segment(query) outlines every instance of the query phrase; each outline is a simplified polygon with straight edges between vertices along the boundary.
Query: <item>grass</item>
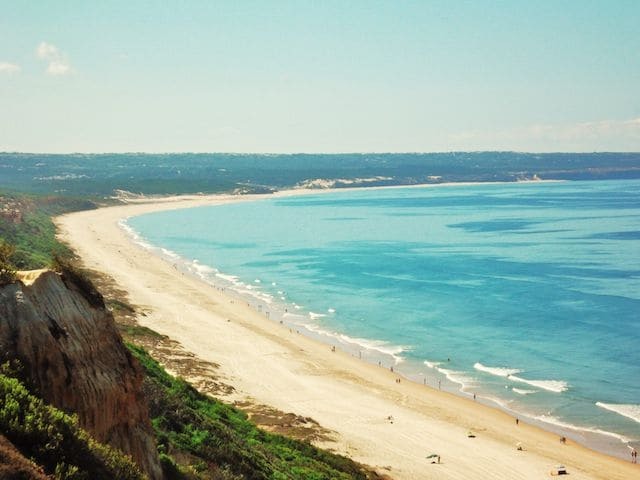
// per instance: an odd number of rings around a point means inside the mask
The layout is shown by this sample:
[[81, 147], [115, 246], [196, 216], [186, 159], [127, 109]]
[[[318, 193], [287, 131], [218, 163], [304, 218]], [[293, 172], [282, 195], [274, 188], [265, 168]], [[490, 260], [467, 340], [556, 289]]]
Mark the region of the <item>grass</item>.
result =
[[110, 480], [115, 478], [125, 480], [143, 480], [143, 476], [132, 460], [113, 448], [97, 442], [86, 431], [79, 427], [77, 419], [49, 405], [30, 393], [21, 381], [6, 373], [6, 366], [0, 374], [0, 430], [23, 455], [34, 460], [48, 474], [59, 480]]
[[[229, 405], [200, 393], [185, 381], [171, 376], [142, 348], [129, 343], [128, 347], [144, 368], [146, 375], [144, 388], [150, 402], [150, 410], [152, 421], [158, 440], [158, 448], [163, 456], [163, 465], [170, 469], [174, 479], [233, 479], [238, 478], [256, 480], [295, 480], [364, 479], [377, 478], [376, 474], [367, 470], [348, 458], [322, 450], [308, 443], [263, 431], [250, 421], [245, 413]], [[180, 464], [174, 458], [188, 459], [186, 463]]]
[[24, 270], [48, 267], [54, 256], [70, 256], [70, 251], [66, 246], [57, 241], [55, 226], [52, 220], [53, 216], [73, 211], [95, 208], [95, 204], [89, 200], [75, 198], [4, 193], [0, 193], [0, 208], [4, 206], [7, 210], [18, 212], [18, 216], [12, 217], [7, 214], [0, 213], [0, 239], [15, 246], [16, 250], [12, 258], [13, 264], [19, 269]]

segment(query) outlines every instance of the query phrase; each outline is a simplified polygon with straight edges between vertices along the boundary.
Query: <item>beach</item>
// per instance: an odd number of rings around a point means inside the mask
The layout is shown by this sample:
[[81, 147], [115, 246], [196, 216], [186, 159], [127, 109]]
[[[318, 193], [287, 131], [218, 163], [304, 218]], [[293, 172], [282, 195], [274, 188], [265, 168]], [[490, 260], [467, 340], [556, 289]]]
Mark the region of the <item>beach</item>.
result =
[[[130, 301], [147, 313], [137, 319], [141, 324], [171, 338], [202, 359], [219, 364], [222, 378], [237, 390], [229, 400], [247, 400], [314, 419], [323, 427], [334, 432], [335, 441], [323, 445], [398, 479], [438, 478], [447, 479], [477, 478], [532, 479], [548, 476], [555, 465], [564, 464], [573, 479], [628, 479], [640, 475], [638, 466], [585, 448], [572, 442], [560, 443], [558, 436], [514, 418], [503, 412], [471, 400], [401, 379], [385, 368], [372, 365], [280, 325], [241, 301], [177, 269], [170, 263], [135, 243], [119, 224], [121, 219], [149, 212], [258, 199], [262, 196], [195, 196], [143, 199], [124, 205], [70, 214], [57, 218], [60, 235], [79, 255], [86, 266], [109, 275], [128, 293]], [[297, 191], [274, 194], [279, 196], [319, 192], [315, 191]], [[440, 464], [431, 464], [430, 454], [440, 455]]]

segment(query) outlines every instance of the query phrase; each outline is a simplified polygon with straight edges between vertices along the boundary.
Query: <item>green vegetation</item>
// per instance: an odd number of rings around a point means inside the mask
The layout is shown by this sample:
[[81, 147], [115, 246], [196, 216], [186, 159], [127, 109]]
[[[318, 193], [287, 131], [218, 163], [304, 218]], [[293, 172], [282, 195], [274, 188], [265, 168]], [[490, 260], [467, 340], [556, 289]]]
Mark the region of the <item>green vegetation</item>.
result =
[[26, 456], [31, 458], [48, 473], [58, 480], [140, 480], [144, 478], [136, 466], [130, 459], [111, 447], [98, 443], [78, 426], [77, 418], [45, 404], [42, 400], [32, 395], [20, 381], [9, 374], [5, 366], [0, 374], [0, 431]]
[[[235, 408], [200, 393], [183, 380], [172, 377], [140, 347], [128, 345], [129, 349], [140, 362], [146, 372], [145, 387], [150, 403], [150, 411], [158, 442], [158, 447], [166, 476], [170, 479], [270, 479], [274, 480], [297, 479], [315, 480], [330, 479], [359, 479], [376, 478], [375, 474], [367, 471], [348, 458], [327, 452], [307, 443], [262, 431], [247, 419], [247, 415]], [[179, 465], [173, 458], [189, 459], [187, 466]]]
[[57, 241], [55, 237], [55, 226], [52, 220], [52, 216], [72, 211], [95, 208], [95, 204], [91, 201], [65, 197], [35, 196], [4, 194], [0, 193], [0, 239], [15, 246], [16, 250], [13, 256], [13, 264], [19, 269], [23, 270], [47, 267], [51, 262], [54, 255], [70, 255], [68, 248]]
[[[119, 154], [46, 154], [0, 153], [0, 168], [3, 188], [33, 193], [112, 197], [116, 189], [145, 194], [185, 194], [202, 192], [209, 193], [239, 191], [254, 193], [284, 189], [314, 179], [369, 179], [368, 186], [465, 181], [512, 181], [533, 177], [577, 180], [631, 178], [640, 178], [640, 153], [553, 153], [537, 154], [514, 152], [448, 152], [444, 153], [346, 154], [227, 154], [223, 153]], [[336, 186], [357, 186], [352, 183], [337, 182]]]
[[16, 271], [11, 259], [15, 253], [15, 248], [14, 246], [4, 241], [0, 241], [0, 286], [8, 284], [14, 281], [16, 276]]

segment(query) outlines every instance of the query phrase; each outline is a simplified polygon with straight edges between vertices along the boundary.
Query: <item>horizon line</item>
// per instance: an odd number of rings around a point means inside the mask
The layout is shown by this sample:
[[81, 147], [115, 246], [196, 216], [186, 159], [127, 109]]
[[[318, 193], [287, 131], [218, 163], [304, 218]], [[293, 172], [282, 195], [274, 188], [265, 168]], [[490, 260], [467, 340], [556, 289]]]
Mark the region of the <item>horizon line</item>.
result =
[[439, 151], [356, 151], [334, 152], [311, 152], [307, 151], [293, 152], [244, 152], [222, 151], [169, 151], [161, 152], [139, 151], [124, 151], [120, 152], [110, 151], [99, 152], [95, 151], [86, 152], [78, 151], [63, 152], [29, 151], [0, 151], [0, 155], [12, 154], [17, 155], [127, 155], [233, 155], [240, 156], [249, 155], [272, 156], [317, 155], [337, 156], [342, 155], [427, 155], [450, 154], [503, 153], [538, 155], [563, 154], [640, 154], [640, 151], [614, 151], [610, 150], [576, 151], [541, 151], [497, 150], [443, 150]]

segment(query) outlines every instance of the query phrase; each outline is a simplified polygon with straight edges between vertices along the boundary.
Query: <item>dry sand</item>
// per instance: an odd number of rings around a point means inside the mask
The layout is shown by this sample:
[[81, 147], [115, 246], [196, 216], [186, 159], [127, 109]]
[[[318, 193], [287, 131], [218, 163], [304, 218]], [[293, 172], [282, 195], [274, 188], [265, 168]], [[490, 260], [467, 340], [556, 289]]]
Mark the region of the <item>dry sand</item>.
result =
[[[587, 449], [570, 441], [561, 445], [558, 436], [522, 422], [517, 426], [514, 418], [498, 410], [461, 397], [407, 381], [396, 383], [397, 376], [383, 368], [368, 364], [340, 351], [332, 352], [329, 346], [308, 338], [266, 318], [262, 314], [199, 280], [178, 271], [169, 263], [134, 243], [118, 224], [119, 219], [154, 211], [261, 198], [221, 196], [205, 197], [190, 196], [137, 201], [126, 205], [68, 214], [57, 219], [61, 237], [75, 249], [87, 266], [111, 275], [129, 295], [132, 302], [149, 311], [139, 322], [177, 341], [202, 359], [218, 363], [224, 380], [236, 388], [236, 399], [246, 399], [317, 420], [324, 427], [335, 432], [335, 442], [328, 446], [397, 479], [538, 479], [548, 477], [555, 464], [565, 464], [572, 479], [640, 479], [640, 466]], [[441, 456], [441, 464], [432, 464], [425, 457], [433, 452]], [[518, 442], [522, 443], [524, 451], [515, 449]], [[466, 436], [471, 429], [476, 438]]]

